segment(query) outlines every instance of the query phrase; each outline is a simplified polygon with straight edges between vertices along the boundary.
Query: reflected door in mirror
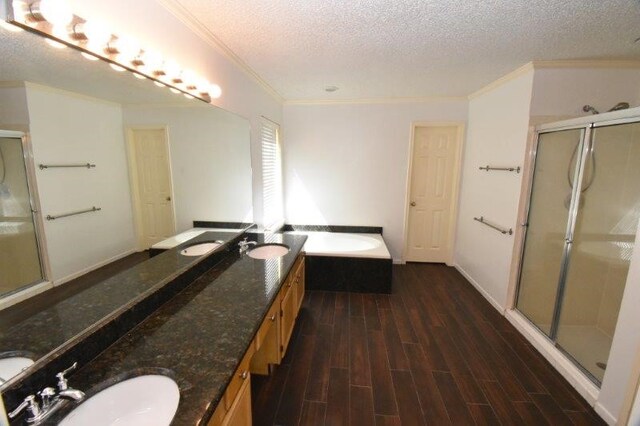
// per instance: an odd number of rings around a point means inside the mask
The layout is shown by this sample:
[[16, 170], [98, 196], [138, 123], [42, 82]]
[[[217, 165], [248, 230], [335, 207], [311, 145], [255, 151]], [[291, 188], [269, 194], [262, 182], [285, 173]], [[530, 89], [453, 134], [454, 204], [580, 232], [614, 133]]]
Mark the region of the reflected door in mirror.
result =
[[165, 128], [159, 129], [131, 129], [129, 133], [132, 173], [134, 180], [132, 187], [134, 195], [139, 248], [146, 249], [158, 242], [175, 235], [175, 225], [171, 186], [171, 175], [170, 171], [167, 138]]

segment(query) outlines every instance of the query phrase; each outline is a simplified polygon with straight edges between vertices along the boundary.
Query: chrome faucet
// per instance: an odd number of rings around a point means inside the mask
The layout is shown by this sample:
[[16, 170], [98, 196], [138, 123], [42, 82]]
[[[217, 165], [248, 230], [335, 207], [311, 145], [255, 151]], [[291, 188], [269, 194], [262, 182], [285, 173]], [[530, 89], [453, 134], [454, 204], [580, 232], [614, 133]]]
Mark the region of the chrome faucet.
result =
[[239, 253], [242, 254], [248, 251], [251, 246], [254, 246], [258, 243], [254, 241], [248, 241], [248, 237], [245, 237], [244, 240], [238, 243], [239, 249]]
[[72, 366], [56, 375], [58, 379], [57, 390], [52, 387], [47, 387], [36, 394], [40, 396], [40, 404], [36, 399], [35, 395], [28, 395], [23, 402], [11, 412], [7, 415], [12, 419], [19, 415], [22, 411], [26, 410], [28, 414], [25, 422], [31, 425], [37, 425], [42, 424], [44, 420], [65, 404], [67, 400], [79, 401], [83, 399], [85, 395], [84, 392], [69, 387], [66, 375], [77, 368], [77, 361]]

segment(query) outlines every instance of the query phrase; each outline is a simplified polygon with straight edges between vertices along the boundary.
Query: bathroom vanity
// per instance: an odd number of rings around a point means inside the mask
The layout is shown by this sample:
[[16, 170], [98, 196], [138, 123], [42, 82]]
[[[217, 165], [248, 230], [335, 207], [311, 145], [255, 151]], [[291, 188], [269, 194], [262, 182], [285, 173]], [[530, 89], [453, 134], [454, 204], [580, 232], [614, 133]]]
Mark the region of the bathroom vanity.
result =
[[[286, 245], [290, 250], [282, 257], [263, 260], [238, 253], [237, 238], [223, 246], [225, 250], [211, 252], [186, 268], [186, 272], [208, 262], [214, 263], [192, 282], [187, 283], [169, 299], [152, 308], [148, 315], [111, 344], [98, 350], [91, 346], [101, 343], [95, 338], [77, 342], [69, 356], [64, 356], [68, 364], [74, 354], [82, 359], [84, 353], [98, 352], [97, 356], [81, 362], [77, 370], [69, 376], [69, 384], [86, 392], [86, 399], [109, 386], [132, 377], [148, 374], [158, 374], [171, 377], [179, 386], [180, 401], [172, 424], [250, 425], [251, 410], [250, 391], [251, 374], [269, 374], [272, 364], [279, 364], [286, 351], [304, 295], [304, 255], [302, 250], [306, 237], [280, 234], [244, 233], [241, 237], [257, 243], [257, 247], [268, 243]], [[28, 394], [53, 382], [56, 367], [26, 378], [4, 393], [5, 407], [12, 409]], [[179, 258], [182, 248], [219, 236], [213, 232], [202, 234], [186, 243], [153, 258], [155, 262]], [[76, 405], [68, 404], [49, 419], [46, 424], [58, 424]], [[126, 271], [117, 276], [123, 279], [135, 271]], [[122, 323], [111, 331], [125, 327]]]

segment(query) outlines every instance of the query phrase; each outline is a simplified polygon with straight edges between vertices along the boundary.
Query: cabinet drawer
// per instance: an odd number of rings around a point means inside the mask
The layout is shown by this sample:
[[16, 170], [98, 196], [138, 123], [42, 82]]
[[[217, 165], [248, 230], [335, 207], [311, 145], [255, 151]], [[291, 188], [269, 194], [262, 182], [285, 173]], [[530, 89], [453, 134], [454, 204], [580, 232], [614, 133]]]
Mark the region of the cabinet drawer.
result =
[[250, 362], [255, 352], [255, 346], [251, 344], [244, 357], [232, 378], [225, 392], [224, 399], [225, 408], [229, 410], [241, 387], [245, 380], [249, 379], [250, 371]]
[[276, 321], [279, 313], [278, 304], [274, 303], [271, 307], [259, 329], [254, 340], [255, 350], [259, 351], [264, 342], [265, 337], [268, 335], [272, 327], [276, 325]]

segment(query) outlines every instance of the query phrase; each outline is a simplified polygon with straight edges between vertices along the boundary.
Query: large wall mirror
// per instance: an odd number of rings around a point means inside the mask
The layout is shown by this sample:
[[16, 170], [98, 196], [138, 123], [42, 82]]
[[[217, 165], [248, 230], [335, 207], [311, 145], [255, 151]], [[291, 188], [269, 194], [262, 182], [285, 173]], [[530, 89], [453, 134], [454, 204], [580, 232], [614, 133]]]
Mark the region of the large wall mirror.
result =
[[[192, 228], [194, 220], [243, 224], [253, 222], [250, 143], [250, 125], [248, 120], [199, 100], [186, 98], [148, 80], [137, 79], [129, 72], [116, 72], [105, 62], [87, 60], [75, 49], [50, 47], [43, 37], [26, 31], [12, 32], [0, 27], [0, 207], [0, 302], [44, 281], [59, 284], [125, 255], [149, 248], [153, 243]], [[16, 324], [5, 322], [0, 309], [0, 358], [15, 349], [1, 345]], [[33, 362], [56, 348], [41, 347], [30, 351]], [[87, 167], [46, 167], [83, 164]], [[0, 377], [0, 385], [8, 377]], [[85, 210], [89, 212], [67, 216]]]

